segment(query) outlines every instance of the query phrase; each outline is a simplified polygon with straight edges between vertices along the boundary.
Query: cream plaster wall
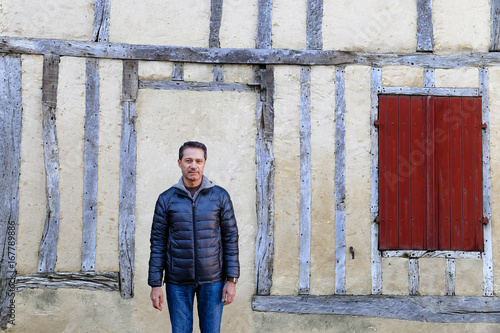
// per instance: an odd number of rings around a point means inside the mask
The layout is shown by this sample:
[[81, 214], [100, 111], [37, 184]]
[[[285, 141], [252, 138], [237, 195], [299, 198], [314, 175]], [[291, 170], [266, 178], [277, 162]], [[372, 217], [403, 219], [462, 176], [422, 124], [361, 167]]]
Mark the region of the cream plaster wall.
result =
[[301, 70], [299, 66], [277, 66], [275, 70], [275, 94], [274, 98], [275, 126], [273, 142], [273, 148], [276, 169], [274, 181], [275, 211], [275, 250], [273, 276], [273, 285], [270, 293], [277, 295], [298, 294], [299, 241], [300, 201], [300, 141], [299, 137], [300, 115], [300, 80]]
[[443, 54], [447, 54], [469, 52], [488, 52], [490, 44], [490, 22], [491, 12], [490, 1], [486, 0], [469, 1], [465, 0], [437, 0], [432, 2], [433, 10], [434, 49], [436, 53]]
[[0, 36], [19, 37], [48, 38], [79, 40], [91, 40], [93, 32], [94, 12], [94, 1], [90, 0], [75, 0], [71, 1], [49, 0], [40, 1], [26, 0], [3, 0], [0, 4]]
[[306, 49], [306, 24], [307, 2], [300, 0], [274, 0], [272, 3], [272, 48], [297, 49]]
[[424, 69], [420, 67], [402, 66], [383, 66], [382, 69], [382, 86], [399, 87], [423, 87], [424, 83]]
[[36, 273], [38, 265], [38, 251], [46, 214], [45, 176], [44, 163], [44, 155], [42, 135], [42, 78], [43, 56], [22, 56], [22, 70], [23, 108], [21, 148], [20, 193], [17, 247], [17, 269], [19, 274]]
[[[346, 169], [345, 173], [346, 193], [345, 202], [346, 206], [345, 229], [346, 251], [346, 293], [351, 294], [359, 294], [366, 295], [371, 294], [371, 232], [370, 209], [371, 187], [371, 168], [370, 151], [371, 147], [370, 124], [371, 97], [370, 93], [371, 71], [370, 67], [362, 66], [350, 66], [345, 68], [345, 93], [346, 113], [345, 117], [346, 129], [346, 147], [345, 158]], [[350, 256], [349, 249], [352, 245], [355, 252], [355, 260]]]
[[150, 0], [146, 2], [130, 0], [111, 0], [111, 7], [109, 37], [110, 42], [120, 42], [124, 43], [183, 46], [208, 47], [210, 12], [210, 2], [201, 0]]
[[220, 47], [225, 48], [254, 48], [257, 28], [258, 5], [257, 1], [224, 0], [223, 3], [221, 28], [219, 33]]
[[391, 0], [387, 1], [381, 0], [363, 0], [355, 1], [344, 0], [340, 1], [324, 1], [323, 32], [323, 48], [331, 50], [343, 50], [367, 52], [415, 52], [417, 43], [416, 34], [416, 0]]

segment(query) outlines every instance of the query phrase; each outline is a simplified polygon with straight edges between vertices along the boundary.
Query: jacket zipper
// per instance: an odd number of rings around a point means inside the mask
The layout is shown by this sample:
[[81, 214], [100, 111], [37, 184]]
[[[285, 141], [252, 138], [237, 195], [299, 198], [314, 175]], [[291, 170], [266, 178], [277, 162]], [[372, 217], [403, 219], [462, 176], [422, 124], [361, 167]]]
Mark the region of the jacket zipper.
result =
[[193, 233], [193, 237], [194, 245], [193, 243], [194, 253], [194, 275], [195, 283], [196, 287], [198, 285], [197, 266], [197, 238], [196, 231], [195, 212], [195, 202], [193, 197], [192, 205], [192, 209]]

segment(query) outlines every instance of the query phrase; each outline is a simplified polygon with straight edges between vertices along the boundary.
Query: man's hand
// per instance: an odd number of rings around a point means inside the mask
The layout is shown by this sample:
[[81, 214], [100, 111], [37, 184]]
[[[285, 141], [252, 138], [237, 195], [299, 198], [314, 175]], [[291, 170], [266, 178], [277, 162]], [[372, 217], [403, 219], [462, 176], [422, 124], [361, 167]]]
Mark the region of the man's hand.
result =
[[236, 293], [236, 285], [235, 283], [227, 280], [223, 288], [222, 296], [222, 300], [224, 303], [224, 305], [228, 305], [232, 303], [235, 297]]
[[161, 311], [162, 311], [162, 306], [164, 302], [164, 295], [163, 291], [161, 287], [152, 287], [151, 293], [150, 296], [151, 299], [153, 304], [153, 307]]

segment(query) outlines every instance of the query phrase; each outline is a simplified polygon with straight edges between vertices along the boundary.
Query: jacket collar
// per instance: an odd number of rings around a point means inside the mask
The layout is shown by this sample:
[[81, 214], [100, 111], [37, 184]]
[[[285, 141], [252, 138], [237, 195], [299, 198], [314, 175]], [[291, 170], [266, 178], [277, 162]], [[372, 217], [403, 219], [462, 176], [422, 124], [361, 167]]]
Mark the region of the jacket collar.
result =
[[[203, 176], [201, 186], [195, 194], [193, 198], [194, 199], [200, 192], [201, 191], [205, 189], [214, 187], [216, 183], [214, 183], [208, 179], [204, 174]], [[185, 193], [191, 198], [191, 194], [190, 193], [186, 188], [183, 182], [182, 176], [181, 176], [177, 184], [173, 185], [173, 187], [177, 188], [184, 192]]]

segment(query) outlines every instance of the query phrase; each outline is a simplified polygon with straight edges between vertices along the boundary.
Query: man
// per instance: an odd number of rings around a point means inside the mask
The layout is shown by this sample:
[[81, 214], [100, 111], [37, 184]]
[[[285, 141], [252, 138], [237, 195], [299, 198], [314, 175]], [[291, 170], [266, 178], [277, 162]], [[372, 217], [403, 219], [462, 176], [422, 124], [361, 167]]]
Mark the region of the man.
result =
[[156, 204], [151, 233], [151, 248], [148, 283], [152, 288], [150, 296], [154, 307], [161, 311], [164, 300], [162, 282], [166, 283], [167, 302], [173, 333], [193, 332], [193, 299], [197, 296], [199, 322], [201, 333], [220, 332], [220, 328], [223, 306], [231, 303], [235, 298], [237, 278], [239, 277], [238, 232], [232, 204], [229, 194], [221, 187], [214, 184], [203, 175], [207, 154], [207, 147], [199, 142], [189, 141], [180, 146], [178, 164], [183, 175], [178, 183], [160, 195]]

